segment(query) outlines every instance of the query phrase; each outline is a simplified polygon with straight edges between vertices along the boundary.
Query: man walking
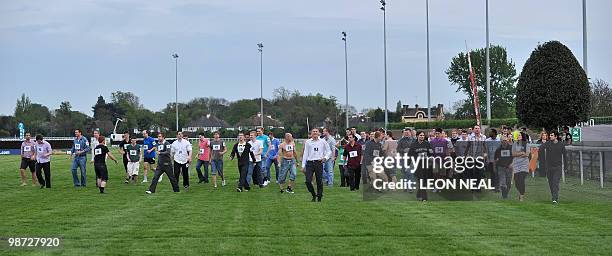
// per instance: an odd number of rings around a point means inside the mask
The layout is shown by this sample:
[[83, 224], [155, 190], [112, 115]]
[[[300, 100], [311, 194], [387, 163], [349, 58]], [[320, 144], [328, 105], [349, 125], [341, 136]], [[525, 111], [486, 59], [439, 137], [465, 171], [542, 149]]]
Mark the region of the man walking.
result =
[[266, 176], [268, 177], [268, 181], [270, 180], [271, 174], [271, 168], [272, 164], [274, 164], [275, 172], [275, 181], [278, 185], [279, 181], [278, 175], [279, 176], [278, 153], [279, 149], [280, 141], [279, 139], [274, 137], [274, 133], [269, 131], [268, 136], [270, 143], [270, 145], [265, 157], [266, 161], [265, 165], [266, 171]]
[[255, 161], [255, 156], [252, 151], [250, 143], [246, 142], [244, 133], [240, 132], [238, 136], [239, 141], [233, 147], [232, 151], [230, 155], [230, 159], [233, 160], [235, 156], [239, 156], [238, 157], [239, 181], [236, 189], [238, 193], [244, 191], [248, 192], [250, 189], [249, 183], [247, 181], [247, 175], [249, 166], [251, 161]]
[[[148, 170], [154, 170], [155, 161], [156, 155], [156, 143], [154, 138], [149, 136], [149, 130], [143, 130], [143, 159], [144, 175], [142, 183], [148, 182]], [[160, 176], [160, 182], [162, 177]]]
[[226, 186], [226, 182], [224, 178], [223, 165], [223, 155], [227, 152], [227, 148], [225, 142], [220, 139], [220, 135], [219, 131], [215, 131], [213, 135], [213, 139], [210, 143], [210, 149], [211, 169], [211, 173], [213, 181], [214, 187], [217, 188], [217, 173], [221, 178], [222, 182], [222, 186]]
[[[268, 136], [264, 134], [264, 130], [261, 126], [256, 129], [256, 132], [257, 135], [256, 139], [261, 142], [262, 146], [262, 152], [259, 158], [261, 158], [260, 163], [260, 170], [262, 174], [261, 177], [262, 177], [263, 185], [267, 186], [270, 180], [270, 173], [265, 164], [267, 163], [267, 157], [266, 157], [271, 144], [270, 140]], [[253, 137], [252, 133], [250, 137]]]
[[140, 161], [141, 155], [141, 146], [136, 143], [136, 139], [135, 137], [131, 137], [131, 143], [126, 147], [126, 151], [128, 156], [128, 166], [127, 164], [128, 170], [128, 180], [132, 181], [132, 182], [136, 183], [139, 172]]
[[165, 135], [162, 133], [158, 133], [158, 141], [156, 146], [156, 150], [159, 154], [158, 161], [158, 165], [154, 172], [154, 176], [152, 180], [148, 190], [144, 192], [150, 194], [155, 193], [157, 184], [162, 173], [166, 173], [167, 176], [172, 186], [174, 192], [179, 192], [178, 182], [172, 172], [171, 144], [165, 140]]
[[[322, 177], [323, 165], [327, 160], [331, 158], [331, 151], [327, 142], [319, 138], [320, 133], [318, 128], [313, 128], [310, 135], [312, 137], [304, 143], [304, 153], [302, 161], [302, 165], [306, 178], [305, 184], [312, 196], [312, 202], [318, 201], [321, 202], [323, 195], [323, 186]], [[312, 183], [313, 173], [316, 179], [317, 191], [316, 194]]]
[[[199, 180], [198, 183], [209, 183], [208, 170], [209, 165], [210, 161], [209, 143], [209, 139], [205, 137], [205, 134], [201, 132], [199, 135], [199, 145], [198, 158], [196, 166], [196, 169]], [[202, 174], [201, 169], [202, 165], [204, 168], [204, 174]]]
[[565, 142], [559, 141], [560, 137], [559, 133], [556, 131], [552, 131], [549, 135], [549, 140], [541, 146], [545, 153], [545, 164], [547, 172], [546, 173], [552, 198], [552, 203], [557, 205], [558, 201], [559, 185], [563, 170], [563, 165], [567, 166], [567, 158], [565, 146]]
[[346, 159], [346, 171], [348, 175], [349, 186], [351, 191], [359, 190], [359, 186], [361, 174], [361, 167], [362, 149], [361, 145], [356, 143], [356, 138], [354, 134], [348, 134], [348, 143], [344, 146], [344, 150], [343, 155]]
[[188, 167], [191, 162], [192, 150], [192, 146], [187, 140], [183, 138], [182, 132], [177, 132], [177, 139], [171, 145], [171, 154], [173, 158], [174, 162], [174, 174], [175, 178], [178, 182], [180, 174], [182, 173], [183, 181], [183, 185], [186, 191], [189, 189], [189, 178]]
[[[50, 160], [51, 159], [52, 151], [51, 145], [46, 141], [44, 141], [42, 135], [36, 135], [36, 151], [35, 155], [36, 159], [36, 165], [35, 167], [37, 179], [40, 185], [40, 188], [51, 188]], [[44, 176], [43, 178], [42, 171], [44, 171]]]
[[128, 161], [127, 150], [127, 146], [131, 143], [130, 139], [130, 135], [128, 131], [125, 131], [123, 135], [123, 139], [119, 145], [119, 151], [122, 155], [123, 163], [125, 171], [126, 177], [124, 182], [127, 184], [129, 181], [128, 169], [127, 167], [129, 160]]
[[25, 134], [25, 140], [22, 142], [20, 150], [21, 160], [20, 166], [21, 186], [27, 186], [26, 181], [25, 168], [29, 168], [32, 178], [32, 186], [36, 186], [38, 182], [35, 172], [35, 168], [36, 160], [35, 151], [36, 143], [31, 140], [31, 135], [29, 132]]
[[330, 132], [329, 128], [324, 128], [323, 131], [323, 137], [326, 142], [328, 145], [329, 151], [331, 152], [331, 156], [324, 164], [324, 172], [323, 176], [326, 181], [328, 186], [333, 186], [334, 172], [335, 158], [336, 146], [335, 148], [336, 142], [336, 141], [330, 133]]
[[[72, 171], [73, 182], [75, 187], [86, 187], [86, 172], [87, 154], [90, 150], [89, 143], [87, 139], [82, 135], [82, 129], [76, 129], [74, 133], [75, 133], [75, 137], [73, 146], [71, 149], [71, 153], [70, 158], [73, 158], [71, 171]], [[79, 181], [77, 174], [77, 168], [80, 168], [81, 180]]]
[[[284, 142], [280, 144], [279, 148], [282, 159], [280, 172], [280, 176], [278, 176], [278, 181], [280, 188], [280, 193], [286, 192], [291, 194], [294, 193], [293, 189], [294, 187], [297, 173], [296, 168], [297, 157], [297, 153], [295, 150], [295, 143], [291, 133], [286, 133]], [[285, 191], [285, 183], [287, 176], [289, 173], [289, 182], [287, 187]]]

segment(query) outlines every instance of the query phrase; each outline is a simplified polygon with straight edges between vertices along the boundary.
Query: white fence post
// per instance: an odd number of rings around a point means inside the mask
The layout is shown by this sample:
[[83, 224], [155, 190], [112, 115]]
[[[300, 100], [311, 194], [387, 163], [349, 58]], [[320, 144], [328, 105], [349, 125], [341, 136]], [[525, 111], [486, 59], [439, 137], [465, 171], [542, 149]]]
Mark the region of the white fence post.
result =
[[604, 186], [604, 179], [603, 158], [603, 152], [601, 151], [599, 152], [600, 158], [600, 185], [602, 189]]
[[581, 151], [579, 151], [579, 157], [580, 171], [580, 175], [581, 185], [585, 184], [584, 183], [584, 179], [583, 164], [583, 152]]

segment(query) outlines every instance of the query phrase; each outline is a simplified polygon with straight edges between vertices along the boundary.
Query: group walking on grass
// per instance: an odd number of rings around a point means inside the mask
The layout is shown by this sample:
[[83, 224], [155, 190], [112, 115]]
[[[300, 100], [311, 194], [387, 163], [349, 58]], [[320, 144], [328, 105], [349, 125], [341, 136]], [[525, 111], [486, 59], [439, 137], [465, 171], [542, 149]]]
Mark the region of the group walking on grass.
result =
[[[347, 187], [349, 191], [382, 192], [373, 185], [374, 181], [396, 182], [401, 178], [409, 182], [430, 179], [490, 179], [502, 199], [508, 199], [513, 182], [518, 193], [518, 201], [524, 201], [526, 197], [525, 179], [531, 171], [542, 177], [547, 177], [553, 205], [559, 201], [559, 184], [566, 155], [565, 146], [572, 143], [567, 128], [563, 134], [556, 131], [542, 131], [537, 141], [533, 143], [525, 128], [519, 129], [503, 126], [499, 134], [496, 128], [490, 128], [486, 136], [478, 125], [465, 129], [452, 129], [449, 137], [446, 131], [440, 128], [429, 130], [415, 130], [408, 128], [402, 130], [401, 138], [396, 139], [391, 131], [380, 129], [358, 132], [355, 127], [347, 128], [343, 137], [335, 134], [330, 128], [314, 128], [309, 131], [309, 138], [304, 141], [302, 150], [298, 151], [297, 142], [291, 133], [285, 133], [281, 140], [272, 132], [265, 133], [263, 128], [238, 133], [238, 141], [230, 149], [217, 131], [213, 133], [213, 138], [207, 138], [203, 132], [199, 134], [196, 150], [183, 132], [178, 132], [174, 141], [170, 143], [162, 132], [157, 132], [157, 139], [152, 138], [149, 131], [144, 131], [142, 140], [126, 131], [118, 147], [123, 163], [125, 183], [150, 183], [146, 193], [154, 194], [165, 173], [174, 192], [180, 192], [179, 181], [182, 176], [182, 189], [188, 192], [190, 185], [189, 169], [194, 158], [198, 184], [211, 183], [216, 188], [228, 185], [224, 169], [224, 156], [229, 153], [229, 160], [237, 162], [238, 179], [236, 185], [236, 192], [249, 192], [253, 187], [266, 188], [273, 182], [277, 184], [280, 193], [295, 194], [298, 169], [304, 176], [304, 183], [314, 202], [322, 202], [324, 187], [334, 187], [334, 170], [337, 162], [340, 176], [340, 187]], [[87, 187], [87, 159], [90, 152], [96, 178], [96, 185], [101, 193], [105, 193], [109, 177], [106, 159], [110, 157], [117, 165], [119, 160], [110, 151], [105, 138], [95, 130], [90, 144], [80, 129], [75, 129], [75, 137], [70, 152], [72, 178], [74, 187]], [[42, 188], [51, 188], [51, 145], [39, 134], [33, 142], [30, 133], [26, 133], [21, 146], [21, 186], [27, 185], [25, 171], [28, 167], [32, 174], [32, 186], [38, 185]], [[438, 157], [446, 159], [469, 156], [483, 158], [487, 162], [483, 167], [478, 166], [459, 172], [441, 165], [386, 168], [381, 172], [375, 170], [375, 158], [386, 157], [391, 158], [402, 155], [418, 158]], [[444, 192], [439, 189], [428, 190], [416, 187], [416, 199], [422, 201], [428, 201], [428, 192], [437, 193]], [[144, 170], [141, 181], [139, 181], [141, 162]], [[414, 189], [407, 188], [400, 192], [414, 193]], [[472, 193], [480, 193], [480, 189], [472, 189]], [[273, 180], [271, 173], [272, 166], [275, 171]], [[153, 177], [149, 180], [149, 172], [153, 172]]]

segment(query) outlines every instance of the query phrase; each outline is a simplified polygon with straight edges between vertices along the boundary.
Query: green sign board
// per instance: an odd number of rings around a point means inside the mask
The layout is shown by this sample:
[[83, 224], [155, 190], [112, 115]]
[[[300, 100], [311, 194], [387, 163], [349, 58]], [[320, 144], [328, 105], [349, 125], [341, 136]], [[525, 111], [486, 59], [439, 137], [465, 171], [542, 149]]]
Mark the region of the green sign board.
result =
[[570, 133], [572, 137], [572, 141], [576, 142], [580, 142], [582, 138], [581, 129], [581, 127], [574, 127], [570, 128]]

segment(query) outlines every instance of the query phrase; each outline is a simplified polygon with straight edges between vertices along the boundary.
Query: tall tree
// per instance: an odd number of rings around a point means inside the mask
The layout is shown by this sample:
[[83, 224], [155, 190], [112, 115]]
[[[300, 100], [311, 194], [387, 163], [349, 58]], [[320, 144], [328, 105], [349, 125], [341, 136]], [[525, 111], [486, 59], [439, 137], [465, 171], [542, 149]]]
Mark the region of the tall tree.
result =
[[526, 62], [520, 75], [517, 86], [517, 103], [516, 111], [518, 119], [523, 123], [530, 126], [551, 129], [563, 125], [574, 126], [577, 122], [586, 121], [591, 108], [590, 97], [591, 93], [586, 73], [568, 47], [557, 41], [550, 41], [537, 47]]
[[[504, 47], [494, 45], [490, 47], [490, 60], [491, 82], [490, 86], [491, 98], [491, 112], [492, 118], [505, 118], [514, 116], [516, 87], [515, 83], [517, 79], [515, 65], [511, 59], [508, 59], [507, 52]], [[473, 103], [473, 96], [469, 74], [469, 67], [466, 54], [462, 52], [453, 58], [450, 65], [446, 72], [449, 80], [453, 86], [457, 86], [456, 92], [462, 91], [468, 99], [460, 109], [469, 110], [470, 117], [475, 117]], [[486, 112], [486, 49], [483, 48], [470, 51], [471, 60], [475, 75], [475, 80], [477, 87], [480, 104], [480, 112], [483, 117]]]
[[612, 89], [609, 84], [605, 81], [600, 79], [596, 79], [592, 84], [592, 92], [591, 101], [592, 109], [590, 115], [592, 117], [612, 116]]

